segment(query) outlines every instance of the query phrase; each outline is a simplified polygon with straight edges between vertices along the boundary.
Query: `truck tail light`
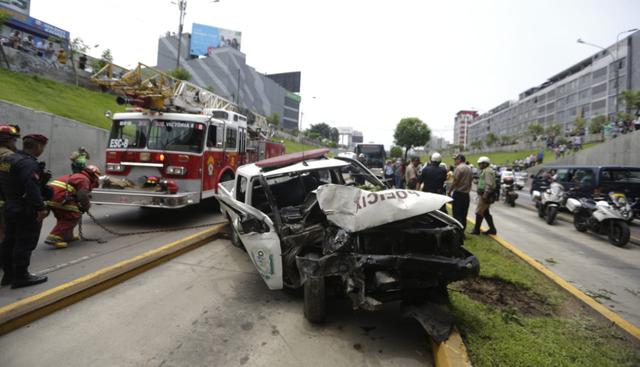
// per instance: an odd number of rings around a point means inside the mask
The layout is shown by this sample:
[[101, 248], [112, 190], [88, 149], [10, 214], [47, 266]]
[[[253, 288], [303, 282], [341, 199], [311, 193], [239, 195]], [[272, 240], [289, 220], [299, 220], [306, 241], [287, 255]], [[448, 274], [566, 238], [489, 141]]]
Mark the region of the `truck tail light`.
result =
[[186, 174], [186, 168], [181, 166], [168, 166], [166, 169], [166, 174], [171, 175], [179, 175], [181, 176]]
[[106, 170], [106, 171], [113, 172], [123, 172], [125, 168], [123, 165], [119, 164], [111, 163], [107, 163]]

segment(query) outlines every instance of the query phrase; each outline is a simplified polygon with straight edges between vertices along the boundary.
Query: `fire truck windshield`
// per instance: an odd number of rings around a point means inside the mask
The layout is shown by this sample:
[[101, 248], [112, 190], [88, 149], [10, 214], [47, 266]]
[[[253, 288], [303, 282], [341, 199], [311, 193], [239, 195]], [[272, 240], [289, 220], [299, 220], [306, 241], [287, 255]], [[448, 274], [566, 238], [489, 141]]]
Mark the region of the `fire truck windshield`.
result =
[[113, 148], [128, 149], [132, 148], [136, 149], [147, 148], [151, 150], [162, 150], [188, 152], [201, 152], [206, 129], [206, 125], [201, 123], [167, 120], [119, 120], [113, 122], [108, 148]]

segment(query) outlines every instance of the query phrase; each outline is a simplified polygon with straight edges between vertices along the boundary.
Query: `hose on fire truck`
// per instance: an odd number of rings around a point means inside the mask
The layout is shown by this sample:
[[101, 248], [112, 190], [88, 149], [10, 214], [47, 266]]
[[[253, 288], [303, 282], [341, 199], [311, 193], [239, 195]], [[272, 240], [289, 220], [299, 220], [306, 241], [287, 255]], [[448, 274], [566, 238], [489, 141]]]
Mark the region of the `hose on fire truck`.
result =
[[[119, 237], [147, 234], [153, 233], [170, 232], [181, 230], [201, 228], [207, 227], [227, 222], [226, 220], [222, 221], [209, 223], [190, 226], [164, 228], [152, 230], [125, 232], [120, 232], [112, 230], [98, 220], [93, 214], [86, 210], [85, 214], [98, 226], [106, 232]], [[79, 233], [81, 240], [85, 241], [103, 243], [109, 242], [107, 240], [99, 238], [92, 238], [84, 236], [82, 216], [78, 224]]]

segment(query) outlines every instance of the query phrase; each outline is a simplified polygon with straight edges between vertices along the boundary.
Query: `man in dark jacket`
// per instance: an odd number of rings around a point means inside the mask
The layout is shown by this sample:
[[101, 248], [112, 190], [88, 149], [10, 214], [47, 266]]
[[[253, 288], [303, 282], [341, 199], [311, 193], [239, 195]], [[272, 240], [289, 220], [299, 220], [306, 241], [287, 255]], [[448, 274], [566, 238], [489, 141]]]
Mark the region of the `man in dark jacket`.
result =
[[44, 152], [48, 139], [41, 135], [26, 135], [23, 139], [23, 150], [17, 152], [0, 160], [0, 184], [5, 200], [4, 212], [7, 227], [4, 240], [0, 246], [0, 261], [4, 274], [0, 285], [10, 285], [13, 289], [42, 283], [47, 281], [47, 277], [34, 275], [28, 272], [31, 254], [37, 245], [43, 220], [48, 214], [43, 198], [44, 184], [48, 179], [43, 167], [36, 159]]
[[[440, 165], [442, 158], [440, 154], [436, 152], [431, 155], [430, 162], [421, 171], [418, 180], [422, 185], [422, 191], [444, 195], [445, 191], [444, 184], [447, 177], [447, 172], [446, 168]], [[445, 213], [447, 213], [446, 206], [444, 204], [440, 210]]]

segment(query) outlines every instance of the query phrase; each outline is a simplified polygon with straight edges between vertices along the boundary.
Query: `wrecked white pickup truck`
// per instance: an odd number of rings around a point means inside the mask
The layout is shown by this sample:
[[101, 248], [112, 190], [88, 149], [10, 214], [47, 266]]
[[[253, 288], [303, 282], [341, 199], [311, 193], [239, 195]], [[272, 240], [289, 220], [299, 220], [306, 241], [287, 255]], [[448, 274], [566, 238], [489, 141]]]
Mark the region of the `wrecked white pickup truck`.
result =
[[233, 244], [245, 249], [269, 288], [275, 289], [304, 287], [304, 314], [310, 322], [321, 322], [325, 316], [325, 292], [336, 290], [351, 299], [354, 308], [377, 310], [390, 301], [423, 302], [446, 289], [447, 283], [479, 274], [479, 261], [463, 247], [463, 229], [456, 220], [437, 210], [452, 199], [445, 196], [409, 190], [389, 189], [362, 164], [349, 158], [326, 158], [326, 149], [291, 154], [238, 167], [236, 180], [221, 183], [218, 196], [222, 211], [232, 222], [231, 235]]

